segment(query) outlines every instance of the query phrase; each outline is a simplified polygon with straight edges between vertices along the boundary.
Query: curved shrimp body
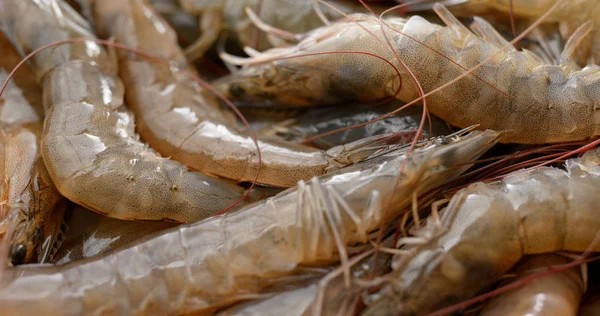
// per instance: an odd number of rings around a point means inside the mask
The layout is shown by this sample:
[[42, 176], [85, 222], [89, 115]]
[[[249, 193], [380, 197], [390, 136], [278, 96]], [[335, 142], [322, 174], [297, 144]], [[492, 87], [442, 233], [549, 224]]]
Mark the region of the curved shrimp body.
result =
[[[37, 252], [37, 261], [42, 262], [48, 259], [53, 255], [61, 241], [62, 235], [66, 227], [63, 222], [64, 216], [64, 208], [63, 199], [50, 179], [41, 158], [39, 145], [42, 126], [42, 91], [35, 81], [35, 77], [30, 69], [25, 68], [15, 74], [15, 81], [9, 83], [0, 100], [0, 120], [1, 138], [0, 145], [3, 155], [0, 165], [2, 176], [2, 203], [1, 207], [2, 219], [0, 226], [9, 243], [9, 254], [12, 264], [22, 264], [30, 261]], [[0, 82], [7, 80], [8, 74], [17, 64], [21, 58], [4, 34], [0, 32], [0, 50], [4, 54], [0, 60]]]
[[[498, 133], [491, 131], [473, 133], [462, 137], [439, 138], [422, 144], [406, 159], [406, 150], [397, 150], [310, 181], [240, 210], [192, 224], [180, 226], [124, 250], [93, 260], [69, 264], [62, 267], [19, 270], [0, 291], [0, 308], [7, 313], [29, 314], [39, 311], [53, 311], [64, 314], [113, 313], [118, 312], [140, 314], [146, 312], [163, 314], [213, 310], [256, 294], [266, 287], [277, 283], [277, 278], [299, 271], [301, 265], [321, 265], [335, 261], [347, 245], [366, 241], [368, 233], [396, 216], [410, 203], [412, 194], [417, 190], [424, 192], [455, 176], [468, 167], [468, 163], [496, 142]], [[389, 184], [397, 178], [399, 183], [395, 190]], [[406, 162], [404, 170], [400, 175], [399, 167]]]
[[508, 176], [501, 181], [492, 183], [476, 183], [458, 192], [450, 201], [440, 222], [432, 224], [439, 228], [422, 232], [428, 236], [432, 236], [430, 240], [410, 250], [412, 254], [400, 259], [396, 269], [390, 276], [390, 282], [382, 291], [379, 298], [368, 307], [364, 315], [403, 315], [424, 314], [471, 297], [498, 279], [525, 255], [549, 253], [560, 251], [583, 252], [589, 247], [600, 227], [600, 219], [597, 215], [597, 207], [600, 197], [597, 193], [600, 182], [600, 149], [586, 154], [581, 158], [568, 160], [565, 171], [554, 168], [541, 168]]
[[[600, 134], [600, 113], [596, 104], [600, 104], [600, 67], [592, 64], [581, 70], [571, 62], [566, 54], [563, 64], [557, 66], [545, 64], [532, 53], [500, 48], [507, 44], [488, 23], [479, 18], [475, 19], [475, 28], [480, 36], [475, 36], [440, 4], [435, 6], [439, 16], [448, 26], [444, 27], [433, 24], [418, 16], [411, 17], [408, 21], [397, 18], [386, 19], [385, 23], [398, 32], [384, 26], [385, 33], [397, 55], [415, 75], [426, 93], [449, 82], [489, 58], [482, 66], [444, 89], [427, 97], [428, 110], [454, 126], [463, 127], [478, 124], [482, 127], [507, 132], [502, 142], [529, 143], [546, 143], [582, 140]], [[244, 102], [261, 102], [265, 105], [300, 106], [322, 103], [342, 103], [346, 98], [370, 101], [395, 94], [400, 83], [402, 87], [396, 97], [406, 102], [418, 97], [414, 83], [393, 57], [383, 37], [381, 27], [376, 18], [352, 15], [350, 19], [315, 30], [295, 47], [268, 51], [250, 59], [236, 61], [247, 66], [244, 70], [216, 82], [216, 87], [230, 98]], [[397, 65], [401, 75], [401, 84], [393, 67], [380, 59], [348, 51], [373, 53]], [[316, 56], [294, 57], [306, 54], [321, 54]], [[582, 37], [583, 29], [574, 37]], [[340, 85], [351, 90], [339, 89]]]
[[[541, 315], [576, 316], [584, 291], [584, 282], [581, 269], [577, 267], [571, 269], [546, 276], [535, 280], [517, 289], [499, 295], [486, 304], [480, 315], [484, 316], [519, 315], [543, 316]], [[518, 274], [517, 280], [526, 278], [542, 269], [556, 265], [566, 264], [574, 259], [554, 254], [532, 256], [523, 260], [511, 272]], [[509, 278], [510, 282], [515, 280]]]
[[[232, 183], [189, 171], [182, 164], [161, 157], [138, 140], [138, 136], [134, 131], [133, 116], [123, 108], [123, 86], [104, 50], [91, 40], [68, 45], [63, 45], [42, 51], [32, 59], [43, 84], [46, 117], [41, 145], [43, 158], [52, 179], [61, 193], [72, 201], [111, 217], [129, 219], [167, 220], [181, 222], [194, 221], [211, 215], [231, 205], [242, 196], [243, 190]], [[79, 23], [81, 18], [62, 2], [54, 1], [5, 1], [0, 4], [0, 19], [3, 25], [22, 52], [28, 53], [54, 41], [80, 37], [94, 39], [90, 32]]]
[[[144, 58], [125, 53], [121, 60], [120, 71], [127, 89], [126, 97], [129, 105], [134, 111], [138, 119], [137, 129], [144, 140], [159, 152], [202, 172], [240, 181], [253, 181], [260, 167], [255, 144], [232, 114], [223, 110], [217, 100], [201, 90], [197, 84], [181, 74], [174, 73], [169, 66]], [[258, 141], [261, 152], [261, 166], [258, 182], [272, 186], [291, 187], [301, 180], [307, 180], [355, 161], [344, 161], [347, 155], [367, 157], [376, 148], [366, 146], [371, 142], [375, 143], [383, 141], [380, 135], [351, 144], [343, 145], [324, 151], [272, 138], [264, 137]], [[113, 37], [125, 44], [173, 61], [187, 69], [186, 61], [176, 42], [174, 31], [143, 1], [138, 0], [120, 1], [101, 0], [94, 3], [92, 7], [99, 33], [107, 37]]]

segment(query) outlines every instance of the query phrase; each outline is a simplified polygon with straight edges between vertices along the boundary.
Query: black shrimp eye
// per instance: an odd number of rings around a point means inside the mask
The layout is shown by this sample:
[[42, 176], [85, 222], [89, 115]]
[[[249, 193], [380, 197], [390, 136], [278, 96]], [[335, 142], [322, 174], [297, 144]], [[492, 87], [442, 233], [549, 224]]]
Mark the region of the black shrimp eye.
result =
[[13, 265], [20, 265], [25, 263], [25, 259], [27, 250], [25, 245], [21, 244], [18, 244], [11, 248], [11, 261]]
[[246, 93], [245, 89], [239, 85], [237, 84], [232, 84], [229, 90], [231, 96], [236, 97], [241, 97], [245, 95]]
[[35, 227], [33, 234], [33, 239], [36, 239], [41, 237], [41, 230], [39, 226]]

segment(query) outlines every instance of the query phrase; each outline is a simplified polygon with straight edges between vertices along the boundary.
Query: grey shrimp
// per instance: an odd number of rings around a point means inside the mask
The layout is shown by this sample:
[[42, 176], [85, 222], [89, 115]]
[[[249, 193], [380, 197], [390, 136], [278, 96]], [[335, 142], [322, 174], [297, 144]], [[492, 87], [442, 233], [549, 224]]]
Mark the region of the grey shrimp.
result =
[[[254, 141], [231, 112], [223, 109], [216, 98], [211, 96], [208, 92], [167, 65], [122, 51], [119, 68], [126, 88], [126, 101], [137, 117], [137, 129], [143, 139], [158, 152], [201, 172], [239, 181], [253, 181], [259, 169], [259, 162]], [[395, 143], [395, 135], [377, 135], [323, 151], [272, 137], [260, 137], [257, 144], [261, 150], [260, 171], [256, 182], [270, 186], [289, 187], [296, 185], [299, 180], [307, 180], [355, 162], [386, 146], [387, 142]], [[188, 63], [177, 44], [174, 32], [146, 2], [139, 0], [91, 0], [91, 9], [98, 32], [102, 36], [114, 38], [127, 46], [149, 52], [178, 64], [182, 70], [188, 69]]]
[[[392, 151], [324, 176], [316, 178], [238, 211], [210, 218], [200, 222], [176, 227], [117, 252], [63, 266], [10, 270], [5, 273], [10, 274], [0, 292], [0, 309], [5, 313], [26, 314], [53, 311], [57, 314], [91, 314], [95, 313], [160, 314], [207, 312], [256, 296], [265, 288], [287, 280], [291, 274], [301, 273], [304, 267], [330, 264], [344, 257], [345, 247], [367, 241], [371, 232], [399, 215], [411, 203], [413, 194], [423, 193], [453, 178], [469, 167], [469, 163], [478, 157], [497, 141], [499, 135], [493, 130], [433, 139], [421, 143], [407, 159], [408, 148]], [[389, 185], [398, 178], [398, 186], [394, 189]], [[399, 168], [406, 165], [401, 174]]]
[[[491, 183], [475, 183], [455, 194], [449, 203], [440, 220], [430, 219], [427, 228], [417, 233], [423, 243], [406, 249], [410, 254], [400, 257], [379, 296], [365, 311], [363, 315], [407, 315], [428, 313], [471, 297], [497, 280], [525, 255], [552, 253], [560, 251], [582, 252], [587, 250], [600, 228], [600, 219], [597, 215], [597, 206], [600, 201], [598, 190], [600, 183], [600, 148], [586, 153], [582, 158], [566, 160], [566, 170], [548, 167], [540, 168], [507, 176], [503, 180]], [[593, 251], [600, 251], [597, 246]]]
[[[223, 55], [227, 61], [244, 66], [242, 70], [215, 82], [215, 87], [234, 101], [272, 106], [310, 106], [320, 104], [339, 104], [351, 100], [369, 102], [394, 96], [408, 103], [418, 97], [418, 90], [396, 58], [395, 53], [414, 74], [426, 93], [445, 85], [461, 75], [466, 75], [440, 91], [427, 96], [428, 111], [453, 125], [463, 127], [479, 124], [480, 128], [508, 132], [502, 141], [531, 144], [581, 140], [600, 135], [600, 67], [592, 64], [580, 70], [571, 57], [581, 39], [591, 31], [591, 24], [584, 24], [567, 43], [559, 65], [545, 64], [539, 57], [528, 51], [518, 51], [507, 46], [507, 42], [484, 19], [476, 18], [472, 27], [474, 34], [465, 27], [439, 2], [434, 8], [447, 27], [433, 24], [418, 16], [408, 19], [394, 18], [383, 19], [387, 26], [381, 26], [377, 18], [364, 15], [352, 15], [348, 19], [311, 31], [297, 46], [269, 50], [246, 59]], [[483, 62], [482, 66], [467, 75], [466, 71]], [[383, 32], [390, 41], [391, 47], [384, 41]], [[400, 79], [395, 69], [390, 65], [394, 65], [400, 73]]]
[[[46, 116], [41, 143], [42, 156], [51, 178], [61, 194], [72, 201], [110, 217], [125, 219], [140, 219], [185, 222], [198, 220], [222, 211], [242, 197], [244, 190], [233, 183], [190, 171], [180, 163], [162, 157], [139, 140], [139, 136], [135, 133], [133, 116], [124, 107], [123, 99], [124, 89], [111, 59], [102, 47], [90, 40], [56, 47], [42, 51], [32, 59], [35, 70], [42, 83]], [[94, 39], [82, 18], [62, 1], [52, 0], [1, 1], [0, 6], [0, 21], [4, 30], [22, 53], [29, 53], [47, 44], [78, 37]]]

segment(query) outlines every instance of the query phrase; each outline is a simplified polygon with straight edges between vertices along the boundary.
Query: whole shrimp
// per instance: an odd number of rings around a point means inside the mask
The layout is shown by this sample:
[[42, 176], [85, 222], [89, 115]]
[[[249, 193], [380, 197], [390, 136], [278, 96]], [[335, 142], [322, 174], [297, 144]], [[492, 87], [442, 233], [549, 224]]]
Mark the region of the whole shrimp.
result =
[[[259, 169], [259, 162], [254, 141], [243, 129], [232, 114], [223, 110], [217, 100], [209, 95], [194, 82], [171, 70], [170, 66], [125, 52], [121, 55], [120, 72], [126, 86], [126, 100], [138, 119], [136, 127], [142, 138], [160, 153], [199, 171], [239, 181], [253, 181]], [[271, 186], [284, 187], [294, 186], [299, 180], [307, 180], [357, 161], [384, 147], [387, 141], [396, 142], [395, 135], [377, 135], [324, 151], [274, 138], [260, 137], [258, 145], [261, 150], [261, 167], [257, 182]], [[103, 0], [92, 2], [91, 9], [99, 34], [113, 38], [131, 47], [147, 51], [177, 63], [185, 70], [187, 62], [176, 42], [174, 32], [153, 10], [144, 0]]]
[[[214, 217], [196, 223], [179, 226], [122, 250], [101, 257], [60, 266], [12, 270], [4, 272], [9, 276], [0, 291], [0, 309], [7, 314], [31, 314], [52, 311], [56, 314], [83, 314], [118, 313], [139, 315], [148, 313], [165, 315], [179, 313], [206, 312], [257, 296], [265, 288], [290, 280], [290, 274], [301, 273], [308, 266], [324, 265], [344, 258], [345, 247], [367, 241], [369, 233], [398, 216], [411, 201], [412, 195], [428, 191], [451, 179], [469, 167], [469, 163], [497, 141], [498, 133], [491, 131], [476, 132], [462, 136], [456, 135], [434, 139], [421, 143], [407, 158], [408, 148], [395, 150], [310, 181], [237, 211]], [[396, 178], [399, 184], [395, 189], [390, 185]]]
[[[181, 7], [188, 13], [199, 18], [199, 23], [201, 30], [201, 37], [186, 50], [186, 55], [190, 60], [194, 60], [202, 56], [216, 41], [223, 31], [229, 31], [233, 33], [242, 45], [261, 50], [274, 46], [286, 45], [279, 37], [260, 35], [252, 20], [246, 15], [246, 8], [251, 8], [261, 20], [268, 24], [291, 33], [302, 33], [307, 32], [324, 24], [324, 19], [338, 19], [344, 16], [340, 13], [325, 6], [320, 5], [316, 0], [225, 0], [221, 1], [201, 0], [179, 0]], [[344, 13], [365, 12], [364, 8], [357, 3], [339, 1], [327, 1], [335, 4], [336, 8]]]
[[[548, 167], [540, 168], [507, 176], [503, 180], [491, 183], [475, 183], [455, 194], [450, 201], [440, 220], [430, 219], [426, 228], [418, 233], [424, 243], [405, 249], [411, 253], [401, 257], [395, 265], [396, 270], [389, 275], [388, 282], [379, 295], [368, 307], [363, 315], [404, 315], [425, 314], [473, 296], [497, 280], [525, 255], [550, 253], [559, 251], [582, 252], [587, 250], [600, 228], [600, 219], [597, 215], [597, 206], [600, 201], [598, 190], [600, 183], [600, 148], [586, 153], [582, 158], [566, 160], [566, 170]], [[598, 245], [591, 251], [600, 251]]]
[[[35, 76], [30, 69], [25, 68], [16, 74], [15, 83], [10, 83], [0, 101], [0, 149], [3, 154], [0, 163], [2, 182], [0, 186], [2, 196], [0, 228], [2, 236], [8, 239], [10, 260], [13, 265], [22, 264], [30, 261], [37, 252], [37, 262], [44, 262], [52, 256], [62, 241], [62, 236], [66, 229], [64, 222], [64, 200], [50, 179], [42, 160], [39, 147], [43, 113], [41, 89], [35, 81]], [[21, 58], [4, 34], [0, 32], [0, 50], [3, 54], [0, 60], [0, 81], [4, 83], [9, 73], [17, 64]]]
[[[534, 316], [539, 315], [576, 316], [585, 288], [582, 270], [577, 268], [570, 269], [537, 279], [515, 290], [497, 296], [487, 303], [480, 314], [481, 316], [526, 315]], [[553, 254], [526, 257], [511, 271], [518, 275], [517, 280], [527, 278], [540, 269], [567, 263], [573, 260], [564, 256]], [[514, 280], [508, 278], [509, 282]]]
[[[46, 116], [41, 145], [43, 159], [53, 181], [62, 195], [81, 205], [110, 217], [125, 219], [141, 219], [186, 222], [204, 218], [228, 207], [241, 198], [244, 190], [233, 183], [190, 171], [178, 162], [161, 157], [138, 139], [138, 135], [134, 131], [134, 121], [132, 115], [125, 110], [123, 102], [123, 86], [109, 57], [102, 47], [90, 40], [44, 50], [34, 56], [32, 60], [43, 87]], [[1, 1], [0, 6], [0, 20], [5, 31], [23, 53], [29, 53], [52, 42], [78, 37], [93, 39], [93, 35], [80, 22], [84, 20], [61, 1], [50, 0], [40, 1]]]
[[[453, 125], [463, 127], [478, 123], [480, 127], [508, 132], [501, 141], [532, 144], [583, 140], [600, 134], [600, 112], [595, 104], [600, 104], [599, 83], [600, 67], [591, 64], [581, 70], [570, 57], [580, 41], [591, 29], [590, 23], [581, 27], [567, 43], [559, 65], [544, 64], [539, 57], [527, 51], [516, 51], [483, 19], [476, 18], [472, 28], [479, 36], [474, 35], [466, 28], [442, 5], [436, 3], [435, 10], [448, 27], [435, 25], [418, 16], [409, 19], [391, 18], [382, 20], [387, 24], [382, 27], [377, 18], [364, 15], [352, 15], [348, 19], [311, 31], [297, 46], [270, 50], [248, 59], [222, 55], [228, 60], [245, 66], [242, 70], [216, 82], [215, 86], [231, 99], [254, 104], [289, 106], [307, 106], [315, 104], [337, 104], [352, 100], [367, 102], [392, 96], [407, 102], [415, 100], [418, 96], [416, 84], [399, 63], [399, 59], [410, 69], [426, 93], [444, 86], [443, 90], [426, 96], [428, 111]], [[469, 73], [464, 72], [483, 62], [483, 65]], [[391, 48], [385, 40], [383, 34], [390, 40]], [[395, 70], [393, 64], [400, 73], [400, 78]], [[449, 83], [463, 74], [459, 80]]]

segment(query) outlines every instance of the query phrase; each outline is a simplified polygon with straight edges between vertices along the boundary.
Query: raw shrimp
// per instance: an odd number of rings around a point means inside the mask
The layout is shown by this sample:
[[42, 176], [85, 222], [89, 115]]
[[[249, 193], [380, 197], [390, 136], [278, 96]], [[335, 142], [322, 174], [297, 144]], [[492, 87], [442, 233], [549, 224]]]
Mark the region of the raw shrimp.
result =
[[[32, 314], [53, 311], [57, 314], [123, 313], [140, 315], [145, 313], [164, 314], [209, 311], [255, 296], [265, 288], [290, 280], [290, 274], [302, 273], [308, 266], [325, 265], [344, 257], [345, 247], [366, 241], [369, 233], [398, 216], [411, 201], [412, 196], [429, 190], [451, 179], [469, 167], [469, 163], [497, 141], [499, 134], [490, 130], [462, 136], [442, 137], [421, 143], [406, 160], [407, 148], [395, 150], [310, 181], [238, 211], [210, 218], [198, 223], [183, 225], [160, 234], [121, 251], [98, 258], [57, 267], [9, 270], [6, 284], [0, 288], [0, 309], [7, 314]], [[389, 184], [398, 179], [398, 185], [395, 189]]]
[[[43, 85], [44, 101], [46, 116], [41, 144], [42, 156], [51, 178], [61, 194], [72, 201], [110, 217], [125, 219], [141, 219], [185, 222], [198, 220], [224, 210], [242, 197], [244, 190], [233, 183], [190, 171], [179, 163], [162, 157], [138, 140], [132, 115], [124, 109], [123, 98], [124, 89], [111, 60], [102, 47], [91, 41], [63, 45], [44, 50], [34, 56], [32, 62]], [[29, 53], [52, 42], [78, 37], [93, 39], [93, 36], [85, 26], [85, 21], [61, 1], [51, 0], [39, 1], [0, 1], [0, 20], [4, 29], [23, 54]]]
[[[570, 57], [580, 40], [591, 28], [590, 24], [583, 25], [565, 47], [560, 65], [546, 65], [535, 55], [527, 51], [516, 51], [484, 20], [475, 17], [473, 28], [481, 37], [476, 36], [467, 29], [442, 5], [436, 3], [435, 10], [448, 27], [435, 25], [416, 15], [407, 20], [396, 18], [384, 19], [385, 23], [402, 34], [384, 26], [383, 29], [397, 55], [414, 74], [426, 92], [439, 88], [461, 75], [465, 76], [436, 93], [427, 96], [428, 111], [453, 125], [461, 127], [479, 124], [481, 128], [507, 132], [502, 141], [528, 144], [561, 142], [587, 139], [600, 134], [600, 92], [600, 67], [592, 64], [581, 70]], [[363, 15], [352, 15], [350, 19], [314, 30], [295, 47], [267, 51], [252, 58], [244, 59], [223, 55], [229, 61], [245, 65], [244, 69], [216, 82], [216, 88], [235, 101], [274, 106], [308, 106], [316, 104], [337, 104], [352, 100], [367, 102], [394, 96], [408, 103], [418, 97], [417, 90], [404, 69], [397, 64], [402, 80], [392, 66], [398, 62], [383, 38], [381, 26], [376, 18]], [[483, 62], [483, 65], [468, 75], [464, 72]]]
[[[597, 207], [600, 202], [598, 191], [600, 184], [600, 148], [586, 153], [582, 158], [566, 160], [566, 171], [555, 168], [545, 167], [510, 175], [500, 181], [491, 183], [475, 183], [455, 194], [442, 215], [441, 221], [429, 220], [427, 228], [418, 233], [424, 243], [405, 249], [411, 253], [402, 257], [394, 265], [396, 269], [389, 276], [389, 282], [363, 315], [403, 315], [424, 314], [471, 297], [497, 280], [525, 255], [549, 253], [560, 251], [582, 252], [586, 250], [600, 229], [600, 219], [597, 215]], [[600, 251], [598, 246], [591, 251]]]
[[[324, 24], [323, 20], [319, 16], [321, 12], [326, 19], [338, 19], [344, 16], [326, 6], [319, 5], [320, 11], [314, 9], [318, 2], [311, 0], [225, 0], [221, 1], [203, 0], [179, 0], [182, 8], [191, 15], [198, 16], [202, 35], [196, 42], [186, 49], [186, 55], [192, 60], [199, 58], [209, 49], [218, 38], [222, 31], [226, 30], [234, 33], [243, 46], [247, 46], [260, 50], [275, 46], [286, 45], [284, 41], [277, 37], [261, 35], [251, 20], [246, 14], [246, 8], [251, 8], [262, 21], [293, 34], [307, 32]], [[359, 12], [365, 12], [364, 7], [357, 3], [338, 1], [327, 1], [335, 4], [336, 8], [346, 13]]]
[[[26, 67], [16, 74], [14, 83], [10, 83], [0, 101], [0, 150], [3, 154], [0, 163], [2, 202], [1, 207], [0, 232], [8, 239], [10, 259], [13, 265], [30, 262], [37, 252], [37, 262], [43, 262], [57, 250], [66, 227], [63, 222], [64, 214], [64, 201], [50, 179], [42, 160], [39, 147], [43, 113], [41, 88], [37, 85], [33, 72]], [[0, 50], [2, 54], [0, 61], [0, 82], [4, 82], [12, 69], [17, 65], [21, 58], [4, 34], [0, 32]]]
[[[308, 315], [355, 315], [354, 309], [356, 301], [360, 301], [361, 287], [352, 285], [348, 288], [345, 284], [343, 274], [344, 267], [339, 266], [326, 275], [302, 287], [273, 294], [268, 298], [235, 305], [219, 313], [219, 316], [231, 315], [248, 316], [252, 315], [263, 316], [271, 315], [275, 316], [282, 315], [295, 316]], [[388, 272], [390, 255], [384, 253], [373, 256], [374, 248], [353, 257], [349, 263], [352, 281], [366, 277], [374, 270], [377, 276]], [[393, 245], [393, 236], [387, 238], [383, 244]]]
[[[594, 57], [596, 63], [600, 62], [600, 32], [594, 31], [600, 23], [600, 3], [596, 0], [566, 0], [543, 21], [546, 22], [559, 22], [561, 33], [565, 39], [571, 36], [579, 26], [588, 21], [592, 21], [596, 27], [592, 32], [591, 45], [592, 43], [591, 51]], [[557, 0], [462, 0], [460, 1], [453, 1], [458, 4], [454, 6], [449, 6], [450, 10], [457, 15], [471, 17], [474, 15], [490, 13], [510, 13], [512, 4], [512, 11], [514, 16], [523, 19], [534, 20], [539, 18], [555, 4]], [[428, 1], [412, 8], [420, 10], [430, 8], [434, 2]]]
[[[370, 121], [380, 117], [404, 105], [400, 100], [372, 108], [367, 108], [363, 106], [350, 106], [330, 108], [312, 109], [309, 112], [258, 131], [259, 135], [273, 134], [286, 140], [300, 142], [307, 138], [337, 129], [352, 126]], [[320, 138], [312, 142], [315, 146], [324, 149], [363, 138], [385, 133], [404, 133], [418, 129], [422, 115], [422, 109], [415, 107], [411, 107], [395, 115], [362, 127], [348, 130], [343, 133], [339, 133]], [[431, 134], [427, 127], [422, 131], [425, 138], [446, 135], [451, 133], [446, 123], [436, 117], [431, 116], [431, 123], [432, 127]], [[408, 133], [406, 138], [409, 142], [412, 135]]]
[[[501, 294], [487, 303], [480, 314], [481, 316], [528, 315], [534, 316], [539, 315], [575, 316], [585, 290], [583, 277], [581, 269], [577, 267], [537, 279], [515, 290]], [[518, 279], [526, 278], [541, 268], [546, 268], [555, 265], [565, 264], [573, 260], [561, 255], [549, 254], [547, 255], [538, 255], [523, 259], [512, 272], [518, 275]], [[514, 281], [510, 277], [507, 282]]]
[[[68, 232], [64, 237], [64, 241], [56, 254], [51, 259], [53, 263], [62, 264], [69, 262], [98, 255], [129, 244], [136, 240], [140, 239], [147, 235], [176, 226], [171, 223], [159, 222], [137, 221], [124, 221], [103, 216], [84, 208], [80, 206], [76, 206], [71, 211], [67, 224], [70, 228]], [[254, 200], [261, 200], [279, 193], [282, 189], [268, 188], [256, 188], [250, 193]]]
[[[123, 53], [121, 57], [120, 72], [126, 86], [126, 100], [138, 119], [136, 127], [142, 138], [160, 153], [199, 171], [239, 181], [252, 181], [256, 176], [259, 165], [255, 142], [243, 129], [231, 112], [224, 111], [217, 100], [209, 95], [194, 82], [175, 72], [167, 65], [131, 54]], [[288, 187], [296, 185], [299, 180], [307, 180], [357, 161], [382, 148], [387, 141], [396, 142], [396, 136], [377, 135], [373, 137], [333, 148], [327, 152], [265, 136], [258, 143], [261, 150], [261, 167], [257, 182], [271, 186]], [[93, 2], [91, 8], [98, 31], [103, 36], [112, 37], [126, 45], [175, 62], [185, 69], [187, 63], [175, 40], [174, 31], [142, 0], [103, 0]]]

